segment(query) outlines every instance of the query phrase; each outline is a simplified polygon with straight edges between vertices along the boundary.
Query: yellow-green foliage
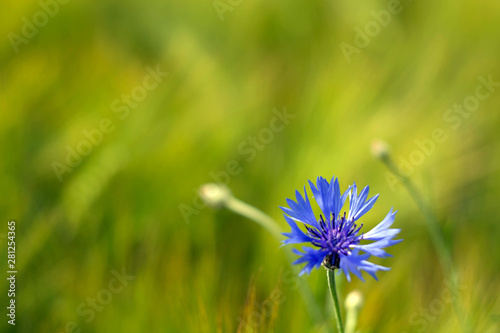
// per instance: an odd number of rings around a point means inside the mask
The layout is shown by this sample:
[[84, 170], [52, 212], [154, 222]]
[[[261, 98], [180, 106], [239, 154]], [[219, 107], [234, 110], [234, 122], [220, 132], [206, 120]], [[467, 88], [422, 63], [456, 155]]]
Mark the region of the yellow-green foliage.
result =
[[[411, 177], [435, 210], [454, 258], [463, 290], [459, 296], [476, 332], [497, 332], [500, 325], [500, 263], [498, 222], [500, 86], [466, 116], [445, 112], [476, 92], [480, 76], [500, 82], [500, 5], [498, 1], [401, 1], [402, 10], [374, 35], [366, 47], [358, 47], [348, 63], [340, 45], [355, 47], [356, 31], [375, 19], [371, 11], [387, 10], [387, 1], [219, 1], [231, 8], [220, 16], [211, 1], [69, 1], [14, 52], [11, 32], [21, 37], [24, 23], [42, 9], [37, 1], [4, 1], [0, 16], [0, 108], [1, 266], [4, 271], [7, 220], [17, 221], [17, 332], [26, 332], [198, 332], [326, 332], [326, 326], [313, 322], [291, 277], [285, 275], [289, 265], [278, 243], [259, 226], [228, 211], [196, 208], [195, 190], [234, 161], [229, 185], [236, 196], [270, 214], [284, 229], [286, 224], [278, 207], [310, 178], [338, 176], [344, 189], [354, 181], [382, 195], [373, 209], [362, 221], [367, 229], [377, 224], [394, 205], [403, 242], [389, 250], [395, 257], [376, 262], [391, 266], [392, 271], [379, 274], [380, 281], [340, 283], [341, 295], [358, 288], [366, 298], [357, 327], [363, 332], [416, 332], [424, 330], [420, 309], [429, 309], [448, 287], [420, 213], [402, 186], [387, 181], [385, 167], [369, 155], [372, 138], [386, 139], [397, 162], [418, 159]], [[102, 141], [59, 181], [53, 162], [66, 164], [67, 146], [74, 150], [86, 137], [82, 132], [101, 128], [106, 118]], [[457, 332], [460, 326], [451, 304], [444, 302], [444, 307], [424, 323], [427, 332]], [[257, 136], [284, 107], [294, 117], [269, 142], [252, 151], [252, 137]], [[134, 276], [93, 318], [89, 313], [88, 298], [104, 297], [116, 272]], [[130, 95], [156, 67], [168, 74], [133, 107], [123, 109], [122, 95]], [[307, 277], [321, 310], [330, 308], [324, 271], [317, 270]], [[243, 327], [240, 321], [277, 291], [280, 298], [267, 311], [262, 325]], [[437, 127], [447, 136], [424, 156], [416, 142], [430, 140]], [[0, 285], [3, 310], [7, 306], [6, 279]], [[12, 329], [2, 312], [0, 331]], [[183, 216], [189, 206], [189, 224]]]

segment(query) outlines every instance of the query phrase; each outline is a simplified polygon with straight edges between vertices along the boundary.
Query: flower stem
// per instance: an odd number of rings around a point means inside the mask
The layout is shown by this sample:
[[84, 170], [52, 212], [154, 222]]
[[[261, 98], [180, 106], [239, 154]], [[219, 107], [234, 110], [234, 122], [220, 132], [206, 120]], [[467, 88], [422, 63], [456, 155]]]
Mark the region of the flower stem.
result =
[[343, 333], [344, 332], [344, 328], [341, 315], [340, 310], [337, 294], [335, 283], [335, 273], [332, 269], [327, 269], [327, 275], [329, 288], [332, 296], [337, 324], [337, 329], [339, 333]]
[[[273, 219], [263, 212], [256, 208], [232, 196], [226, 201], [226, 208], [251, 220], [259, 224], [270, 233], [279, 241], [282, 239], [281, 231], [279, 226]], [[298, 281], [300, 292], [311, 317], [317, 322], [324, 322], [325, 320], [319, 308], [307, 283], [300, 279]], [[286, 256], [295, 273], [298, 274], [296, 267], [292, 263], [294, 259], [289, 251], [285, 251]]]
[[408, 177], [401, 175], [391, 159], [388, 157], [382, 160], [388, 168], [401, 182], [406, 189], [421, 212], [424, 216], [424, 220], [432, 241], [437, 252], [442, 266], [445, 271], [453, 276], [455, 275], [450, 252], [449, 251], [446, 245], [437, 219], [430, 208], [426, 203], [417, 189], [413, 184]]
[[226, 208], [236, 213], [246, 217], [251, 220], [257, 223], [272, 234], [277, 240], [281, 240], [282, 237], [280, 229], [276, 222], [270, 217], [261, 211], [254, 207], [232, 196], [227, 200], [226, 204]]
[[[282, 237], [281, 233], [281, 229], [277, 223], [268, 215], [256, 208], [234, 197], [230, 191], [226, 187], [219, 184], [206, 184], [200, 188], [201, 198], [209, 205], [215, 208], [224, 207], [257, 223], [270, 233], [276, 240], [281, 241]], [[304, 280], [297, 277], [296, 282], [309, 314], [316, 323], [321, 323], [326, 325], [329, 332], [332, 328], [331, 325], [326, 321], [324, 316], [317, 304], [309, 285]], [[284, 251], [287, 259], [296, 277], [299, 272], [298, 268], [292, 264], [294, 260], [292, 254], [288, 251]]]
[[[266, 214], [258, 209], [232, 196], [226, 201], [226, 208], [255, 222], [259, 224], [271, 234], [279, 241], [282, 239], [280, 228], [274, 220]], [[299, 279], [298, 282], [300, 292], [311, 317], [317, 322], [325, 322], [323, 315], [320, 310], [307, 283]], [[286, 256], [295, 273], [298, 274], [295, 267], [292, 263], [294, 260], [290, 252], [285, 251]]]
[[[450, 281], [453, 294], [458, 294], [458, 275], [454, 266], [451, 254], [449, 249], [446, 245], [438, 220], [431, 208], [414, 185], [409, 178], [401, 174], [388, 153], [379, 158], [402, 184], [410, 195], [424, 217], [424, 220], [432, 242], [437, 253], [444, 273]], [[463, 309], [458, 303], [457, 299], [455, 297], [453, 301], [453, 306], [458, 319], [464, 332], [471, 332], [469, 327], [467, 315]]]

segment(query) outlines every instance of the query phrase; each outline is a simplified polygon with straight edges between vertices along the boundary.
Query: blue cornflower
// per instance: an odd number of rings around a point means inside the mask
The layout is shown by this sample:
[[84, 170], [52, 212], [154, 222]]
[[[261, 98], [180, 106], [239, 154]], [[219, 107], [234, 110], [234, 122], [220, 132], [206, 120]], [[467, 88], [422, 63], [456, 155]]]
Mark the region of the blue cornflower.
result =
[[[396, 212], [390, 211], [381, 223], [365, 234], [359, 232], [363, 224], [357, 225], [356, 221], [371, 209], [378, 198], [378, 194], [367, 200], [369, 189], [367, 185], [358, 196], [357, 187], [355, 183], [341, 194], [338, 180], [334, 176], [330, 182], [318, 176], [316, 186], [309, 180], [310, 188], [317, 203], [323, 213], [318, 221], [314, 214], [304, 186], [304, 199], [299, 191], [296, 191], [296, 202], [290, 199], [286, 200], [290, 208], [280, 207], [288, 216], [284, 214], [285, 219], [291, 228], [291, 233], [283, 233], [288, 239], [284, 240], [283, 244], [308, 243], [314, 247], [302, 247], [303, 252], [293, 249], [294, 253], [302, 256], [293, 263], [296, 264], [306, 263], [299, 275], [309, 273], [313, 268], [317, 268], [322, 265], [331, 270], [340, 268], [350, 282], [350, 271], [363, 281], [361, 271], [365, 271], [377, 280], [375, 273], [379, 270], [388, 271], [388, 267], [377, 265], [367, 261], [370, 256], [374, 256], [383, 258], [392, 256], [383, 249], [403, 241], [392, 239], [399, 233], [400, 229], [389, 229], [393, 223]], [[350, 206], [347, 214], [341, 212], [345, 202], [349, 196]], [[302, 222], [307, 232], [302, 231], [294, 221]], [[360, 244], [364, 240], [375, 241], [368, 244]]]

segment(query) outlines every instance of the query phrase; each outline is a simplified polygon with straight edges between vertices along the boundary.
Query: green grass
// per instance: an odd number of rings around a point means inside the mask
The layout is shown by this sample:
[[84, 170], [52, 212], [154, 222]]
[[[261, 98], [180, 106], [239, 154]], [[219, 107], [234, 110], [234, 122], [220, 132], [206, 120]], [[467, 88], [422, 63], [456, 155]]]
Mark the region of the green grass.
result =
[[[394, 258], [379, 261], [393, 268], [374, 281], [346, 283], [337, 278], [342, 298], [351, 290], [360, 289], [365, 299], [357, 327], [363, 332], [418, 332], [424, 324], [411, 325], [411, 316], [440, 298], [445, 287], [443, 274], [420, 212], [400, 184], [391, 189], [382, 164], [371, 157], [369, 149], [373, 137], [389, 142], [394, 159], [407, 158], [418, 148], [415, 141], [430, 138], [434, 128], [442, 128], [447, 136], [410, 176], [437, 214], [464, 288], [460, 299], [477, 332], [496, 332], [499, 328], [500, 256], [497, 245], [500, 232], [498, 221], [500, 86], [455, 130], [442, 118], [445, 111], [475, 92], [479, 75], [500, 81], [498, 3], [465, 1], [402, 1], [403, 10], [347, 63], [339, 46], [343, 42], [354, 45], [355, 27], [363, 27], [373, 19], [369, 11], [387, 9], [386, 1], [350, 2], [243, 1], [220, 20], [210, 1], [140, 2], [127, 1], [69, 2], [15, 54], [7, 36], [10, 31], [21, 35], [23, 15], [30, 19], [40, 8], [36, 2], [6, 3], [0, 15], [0, 30], [4, 38], [0, 46], [0, 186], [2, 190], [0, 233], [7, 234], [7, 220], [17, 222], [17, 332], [64, 332], [66, 323], [74, 321], [83, 332], [238, 332], [239, 319], [247, 317], [277, 290], [284, 296], [257, 331], [292, 332], [327, 331], [312, 321], [288, 271], [287, 260], [275, 239], [249, 220], [224, 210], [202, 209], [185, 222], [178, 205], [191, 205], [198, 185], [212, 181], [209, 173], [224, 170], [231, 159], [237, 161], [242, 170], [228, 184], [236, 196], [271, 215], [284, 229], [286, 224], [278, 207], [310, 178], [338, 176], [344, 188], [354, 181], [382, 195], [364, 222], [368, 228], [381, 220], [392, 206], [399, 211], [396, 222], [405, 241], [390, 250]], [[81, 131], [96, 129], [103, 118], [111, 119], [115, 127], [60, 183], [51, 164], [65, 161], [67, 144], [74, 148], [85, 138]], [[142, 83], [147, 68], [158, 66], [170, 75], [122, 120], [112, 108], [113, 101]], [[123, 270], [136, 277], [88, 323], [77, 312], [78, 306], [107, 288], [115, 270]], [[285, 108], [296, 117], [249, 161], [238, 147], [270, 124], [274, 110]], [[317, 300], [333, 322], [325, 272], [317, 270], [307, 278]], [[456, 332], [460, 326], [450, 303], [432, 320], [427, 320], [429, 332]], [[0, 288], [2, 307], [7, 303], [5, 279]], [[12, 329], [5, 319], [0, 322], [1, 331]], [[0, 242], [5, 249], [7, 237], [0, 235]]]

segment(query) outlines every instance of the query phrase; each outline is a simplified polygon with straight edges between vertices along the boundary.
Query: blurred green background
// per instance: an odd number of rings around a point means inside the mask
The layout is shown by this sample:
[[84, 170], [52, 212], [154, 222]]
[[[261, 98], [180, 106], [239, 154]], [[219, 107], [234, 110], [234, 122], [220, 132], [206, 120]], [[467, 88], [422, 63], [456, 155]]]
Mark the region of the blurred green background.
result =
[[[437, 214], [463, 286], [459, 299], [478, 333], [500, 331], [500, 264], [498, 215], [500, 90], [498, 86], [467, 116], [445, 112], [475, 93], [479, 75], [500, 83], [500, 2], [402, 0], [398, 12], [378, 25], [372, 12], [388, 11], [387, 1], [228, 1], [188, 1], [103, 1], [40, 4], [36, 1], [4, 2], [0, 17], [0, 129], [2, 158], [0, 164], [2, 270], [6, 269], [7, 220], [16, 220], [17, 263], [16, 324], [14, 329], [3, 314], [0, 331], [47, 332], [326, 332], [328, 327], [312, 320], [288, 272], [289, 264], [274, 238], [253, 222], [226, 210], [197, 209], [196, 189], [236, 160], [239, 167], [228, 183], [234, 195], [268, 213], [286, 229], [279, 207], [311, 178], [338, 176], [343, 189], [354, 181], [360, 186], [370, 185], [371, 194], [382, 193], [374, 209], [364, 217], [365, 229], [375, 226], [393, 206], [398, 211], [395, 226], [401, 228], [404, 242], [390, 249], [395, 258], [376, 261], [393, 269], [379, 274], [379, 281], [340, 283], [341, 295], [358, 288], [365, 298], [358, 325], [360, 332], [454, 332], [460, 329], [452, 304], [440, 301], [447, 284], [420, 213], [402, 185], [387, 182], [385, 166], [370, 155], [370, 142], [376, 137], [388, 141], [395, 161], [420, 158], [410, 175]], [[85, 148], [83, 131], [95, 132], [106, 118], [109, 133], [95, 134], [90, 153], [58, 179], [54, 162], [66, 165], [67, 149]], [[318, 304], [333, 324], [323, 269], [306, 277]], [[262, 131], [284, 107], [294, 118], [270, 139]], [[426, 141], [440, 127], [448, 138], [424, 156], [415, 140]], [[142, 89], [144, 79], [151, 85], [151, 69], [167, 73], [152, 90]], [[262, 305], [275, 290], [281, 298], [263, 317]], [[130, 277], [115, 294], [118, 282], [113, 278], [124, 271]], [[8, 305], [6, 279], [1, 284], [2, 309]], [[243, 153], [251, 145], [249, 137], [257, 137], [260, 151]], [[342, 42], [357, 48], [347, 59], [342, 50]], [[356, 40], [358, 28], [365, 33], [368, 24], [369, 34]], [[107, 304], [88, 305], [96, 297]], [[126, 108], [124, 97], [136, 94]], [[44, 5], [54, 15], [40, 14]], [[38, 22], [31, 31], [27, 22]]]

